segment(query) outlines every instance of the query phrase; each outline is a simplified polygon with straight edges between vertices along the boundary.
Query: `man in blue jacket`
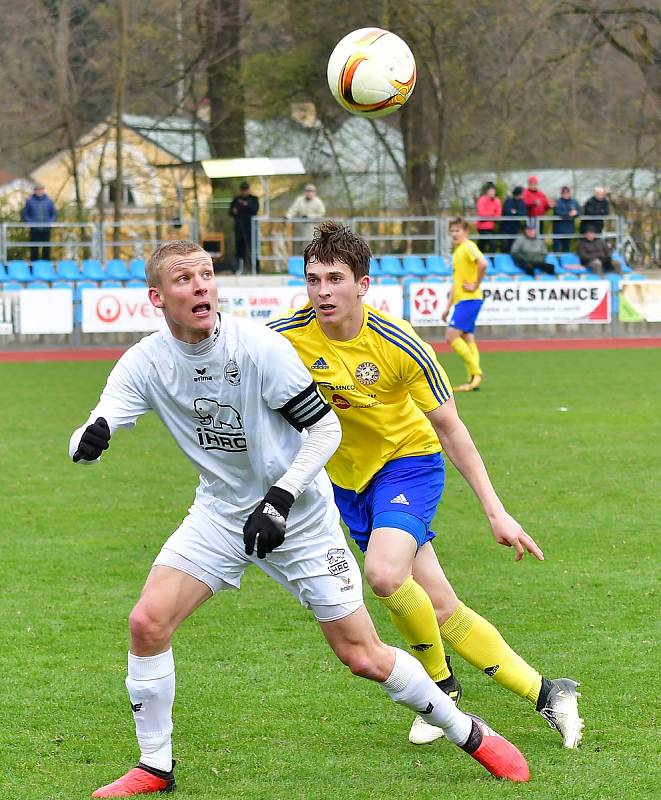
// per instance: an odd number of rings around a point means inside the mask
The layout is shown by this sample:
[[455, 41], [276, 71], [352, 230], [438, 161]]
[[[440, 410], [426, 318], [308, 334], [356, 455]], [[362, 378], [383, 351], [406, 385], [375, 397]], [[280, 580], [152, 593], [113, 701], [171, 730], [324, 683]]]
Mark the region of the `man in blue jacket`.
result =
[[50, 260], [50, 246], [44, 243], [50, 242], [51, 234], [51, 224], [57, 220], [57, 211], [52, 201], [45, 192], [44, 185], [38, 184], [34, 188], [33, 193], [26, 202], [21, 215], [22, 221], [30, 224], [29, 231], [29, 237], [31, 244], [31, 261], [40, 259]]
[[575, 232], [575, 221], [580, 213], [580, 206], [578, 202], [571, 197], [570, 187], [566, 185], [561, 188], [561, 195], [556, 201], [554, 212], [560, 219], [553, 220], [553, 252], [569, 252], [572, 238]]
[[518, 217], [518, 219], [502, 220], [499, 226], [499, 234], [505, 234], [507, 238], [502, 238], [502, 246], [503, 252], [510, 252], [511, 247], [515, 237], [519, 235], [521, 231], [521, 223], [527, 219], [528, 214], [527, 207], [523, 199], [523, 187], [517, 185], [513, 190], [511, 195], [505, 199], [502, 210], [503, 217]]

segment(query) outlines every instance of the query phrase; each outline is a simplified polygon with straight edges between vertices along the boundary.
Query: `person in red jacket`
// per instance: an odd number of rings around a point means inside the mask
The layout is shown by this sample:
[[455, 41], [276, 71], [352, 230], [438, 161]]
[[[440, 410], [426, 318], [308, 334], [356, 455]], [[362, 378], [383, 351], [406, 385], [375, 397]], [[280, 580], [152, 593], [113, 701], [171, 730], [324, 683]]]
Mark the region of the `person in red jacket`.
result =
[[[549, 209], [553, 207], [553, 203], [551, 203], [545, 194], [538, 187], [538, 179], [534, 174], [528, 177], [528, 186], [523, 195], [523, 200], [526, 205], [529, 218], [534, 218], [543, 217]], [[542, 233], [540, 224], [539, 232]]]
[[502, 209], [501, 202], [496, 193], [496, 188], [494, 183], [490, 181], [485, 185], [483, 194], [477, 199], [476, 208], [477, 214], [480, 218], [476, 225], [479, 236], [479, 246], [483, 252], [493, 252], [497, 249], [498, 239], [493, 236], [497, 228], [497, 224], [493, 218], [501, 217]]

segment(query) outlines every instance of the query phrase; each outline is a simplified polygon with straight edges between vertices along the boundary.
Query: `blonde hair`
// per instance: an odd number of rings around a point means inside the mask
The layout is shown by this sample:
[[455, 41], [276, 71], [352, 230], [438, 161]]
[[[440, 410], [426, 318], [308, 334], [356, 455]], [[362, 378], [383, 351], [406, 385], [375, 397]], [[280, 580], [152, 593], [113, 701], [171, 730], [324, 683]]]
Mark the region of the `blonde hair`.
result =
[[161, 269], [172, 256], [184, 256], [189, 254], [198, 252], [205, 253], [206, 251], [196, 243], [190, 240], [169, 240], [161, 243], [152, 254], [147, 263], [145, 269], [145, 275], [148, 286], [160, 286], [160, 273]]

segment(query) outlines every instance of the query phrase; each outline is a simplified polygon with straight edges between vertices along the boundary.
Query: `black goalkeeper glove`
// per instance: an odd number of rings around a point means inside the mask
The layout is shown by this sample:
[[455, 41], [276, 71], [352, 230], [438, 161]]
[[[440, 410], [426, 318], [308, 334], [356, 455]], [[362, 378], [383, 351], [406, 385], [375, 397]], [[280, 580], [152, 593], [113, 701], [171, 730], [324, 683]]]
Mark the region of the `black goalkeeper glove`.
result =
[[81, 460], [93, 461], [100, 457], [103, 451], [108, 449], [111, 436], [110, 430], [106, 418], [98, 417], [95, 422], [87, 426], [81, 437], [76, 451], [73, 456], [73, 461], [77, 462]]
[[295, 499], [293, 495], [280, 487], [274, 486], [269, 489], [264, 498], [248, 518], [243, 528], [245, 551], [248, 556], [252, 555], [257, 541], [257, 557], [262, 559], [284, 542], [286, 521], [292, 505]]

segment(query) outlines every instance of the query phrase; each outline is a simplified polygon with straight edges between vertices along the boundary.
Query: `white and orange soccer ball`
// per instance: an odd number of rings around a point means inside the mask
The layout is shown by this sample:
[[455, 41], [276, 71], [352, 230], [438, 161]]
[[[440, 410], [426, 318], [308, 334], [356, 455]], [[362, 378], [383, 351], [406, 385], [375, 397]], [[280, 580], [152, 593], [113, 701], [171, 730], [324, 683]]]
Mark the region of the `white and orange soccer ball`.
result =
[[327, 71], [328, 84], [336, 101], [350, 113], [373, 118], [385, 116], [401, 108], [411, 96], [416, 82], [416, 67], [413, 55], [407, 44], [397, 35], [379, 28], [362, 28], [346, 35], [336, 46], [329, 59]]

